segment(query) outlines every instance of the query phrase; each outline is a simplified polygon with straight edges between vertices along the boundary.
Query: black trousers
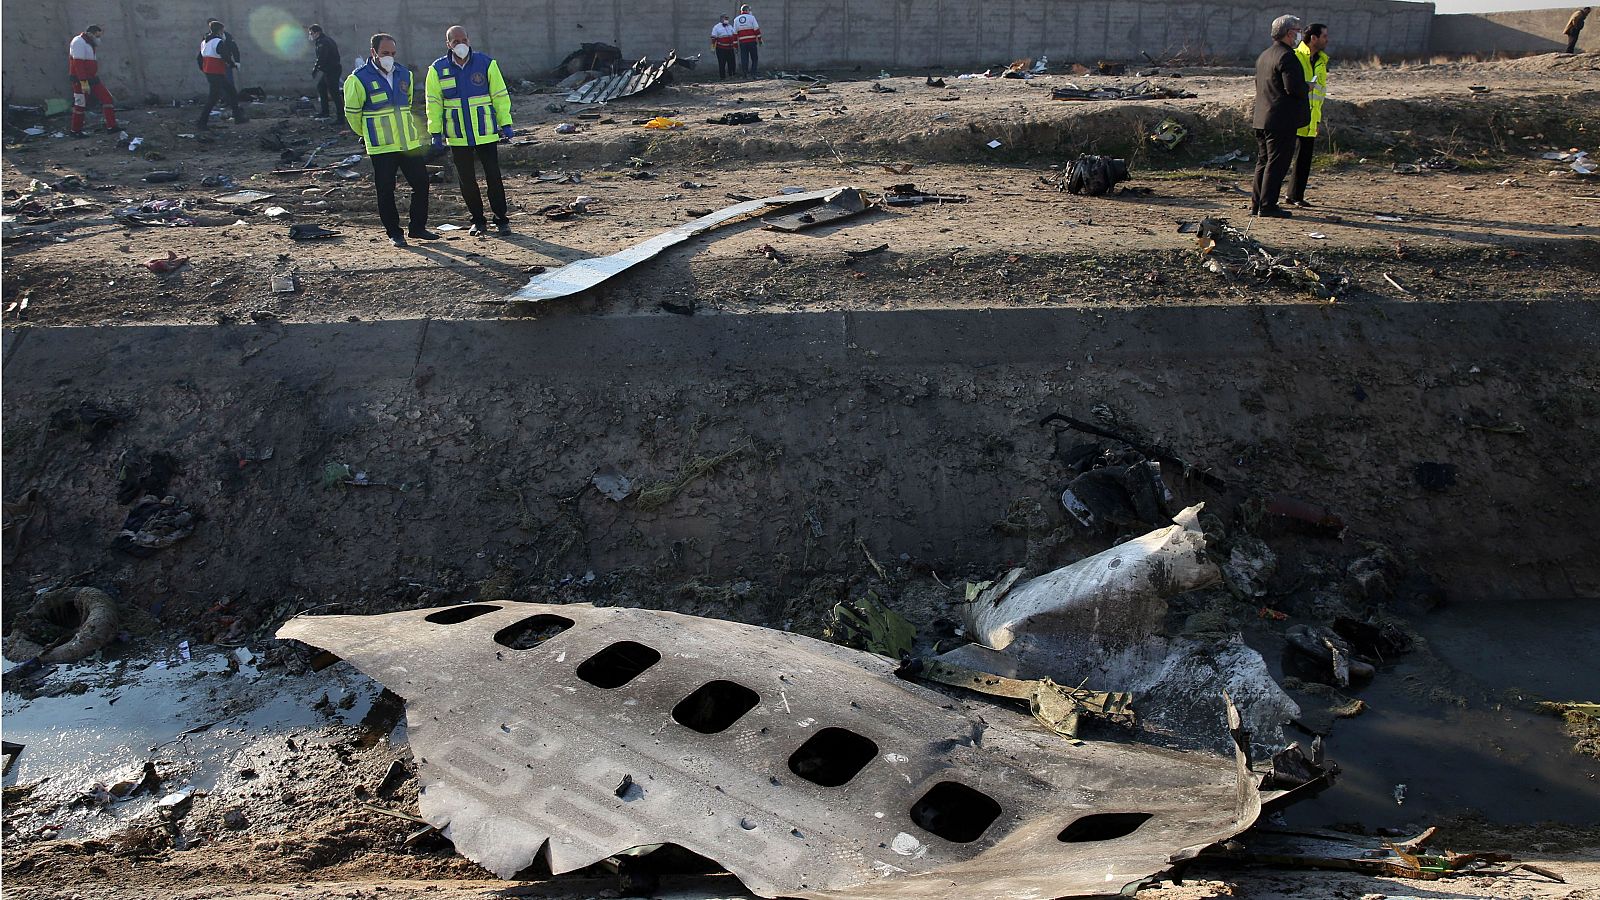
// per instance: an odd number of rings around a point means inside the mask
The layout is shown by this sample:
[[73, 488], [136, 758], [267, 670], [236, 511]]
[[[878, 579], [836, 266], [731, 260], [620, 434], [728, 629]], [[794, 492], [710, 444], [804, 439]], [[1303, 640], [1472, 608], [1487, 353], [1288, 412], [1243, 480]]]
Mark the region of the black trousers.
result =
[[719, 69], [719, 78], [725, 78], [737, 74], [737, 65], [736, 48], [716, 48], [716, 52]]
[[1315, 137], [1297, 136], [1293, 166], [1286, 198], [1290, 202], [1303, 202], [1311, 167], [1315, 141]]
[[224, 101], [231, 109], [236, 120], [242, 120], [237, 92], [226, 76], [221, 74], [206, 74], [209, 89], [208, 98], [198, 121], [198, 126], [203, 128], [209, 125], [211, 111], [216, 107], [219, 100]]
[[477, 182], [475, 164], [481, 165], [487, 185], [490, 205], [497, 223], [507, 222], [507, 205], [498, 155], [498, 141], [475, 146], [452, 146], [451, 152], [463, 198], [473, 222], [481, 227], [486, 224], [483, 202]]
[[1576, 52], [1577, 44], [1579, 37], [1579, 33], [1573, 33], [1575, 34], [1568, 35], [1569, 41], [1565, 51], [1566, 53], [1571, 54]]
[[379, 216], [386, 233], [391, 236], [401, 235], [395, 195], [397, 173], [402, 173], [413, 191], [409, 211], [409, 230], [420, 231], [426, 228], [428, 213], [429, 182], [424, 156], [393, 151], [370, 156], [377, 194]]
[[753, 75], [758, 67], [759, 45], [755, 40], [739, 44], [740, 51], [742, 72], [746, 75]]
[[337, 73], [318, 71], [317, 90], [321, 106], [320, 116], [327, 118], [330, 114], [330, 102], [336, 103], [342, 106], [342, 91]]
[[1278, 133], [1257, 128], [1256, 133], [1258, 149], [1251, 203], [1252, 212], [1277, 206], [1281, 189], [1289, 168], [1297, 136], [1293, 131]]

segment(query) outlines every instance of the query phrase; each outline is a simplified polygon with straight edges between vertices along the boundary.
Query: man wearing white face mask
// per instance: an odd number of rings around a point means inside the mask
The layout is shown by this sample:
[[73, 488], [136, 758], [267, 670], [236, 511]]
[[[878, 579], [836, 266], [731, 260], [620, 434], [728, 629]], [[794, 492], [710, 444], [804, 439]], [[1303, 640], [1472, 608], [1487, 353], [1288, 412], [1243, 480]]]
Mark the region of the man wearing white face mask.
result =
[[[343, 83], [345, 121], [363, 139], [373, 168], [380, 220], [393, 246], [405, 247], [407, 237], [432, 240], [438, 236], [426, 229], [429, 187], [422, 133], [412, 112], [413, 82], [411, 70], [396, 62], [397, 44], [392, 36], [382, 33], [372, 36], [370, 59], [351, 73]], [[395, 197], [396, 175], [403, 173], [412, 190], [408, 232], [401, 233]]]
[[472, 51], [465, 27], [456, 25], [448, 29], [445, 38], [447, 54], [434, 61], [428, 70], [426, 88], [428, 130], [437, 149], [449, 144], [463, 198], [473, 222], [469, 233], [479, 237], [489, 231], [476, 175], [476, 166], [482, 165], [498, 234], [511, 234], [502, 176], [498, 158], [498, 142], [512, 137], [511, 100], [498, 62], [486, 54]]

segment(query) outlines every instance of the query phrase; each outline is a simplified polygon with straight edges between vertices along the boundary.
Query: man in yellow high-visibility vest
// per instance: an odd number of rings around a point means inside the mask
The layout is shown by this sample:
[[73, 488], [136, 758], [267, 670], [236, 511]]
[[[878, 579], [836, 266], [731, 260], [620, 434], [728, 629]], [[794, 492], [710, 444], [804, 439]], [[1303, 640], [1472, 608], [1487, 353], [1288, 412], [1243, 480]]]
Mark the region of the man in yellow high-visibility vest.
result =
[[512, 103], [498, 62], [485, 53], [472, 51], [465, 27], [456, 24], [447, 30], [445, 40], [447, 54], [431, 63], [426, 76], [427, 122], [434, 146], [441, 149], [448, 143], [457, 172], [459, 185], [472, 222], [470, 234], [480, 237], [489, 230], [475, 169], [482, 167], [497, 231], [503, 235], [511, 233], [498, 154], [499, 142], [512, 138]]
[[1328, 63], [1329, 57], [1325, 51], [1329, 40], [1327, 25], [1315, 22], [1306, 28], [1301, 44], [1295, 49], [1309, 88], [1310, 122], [1297, 131], [1296, 153], [1286, 203], [1306, 209], [1311, 206], [1305, 199], [1305, 192], [1310, 172], [1315, 142], [1322, 119], [1323, 104], [1327, 96]]
[[[429, 184], [423, 135], [412, 109], [414, 82], [409, 68], [396, 62], [397, 42], [387, 33], [373, 35], [369, 60], [354, 70], [343, 83], [345, 121], [363, 139], [373, 168], [380, 220], [393, 246], [406, 247], [407, 237], [433, 240], [439, 236], [427, 230]], [[412, 190], [408, 231], [401, 232], [395, 198], [396, 174], [403, 174]]]

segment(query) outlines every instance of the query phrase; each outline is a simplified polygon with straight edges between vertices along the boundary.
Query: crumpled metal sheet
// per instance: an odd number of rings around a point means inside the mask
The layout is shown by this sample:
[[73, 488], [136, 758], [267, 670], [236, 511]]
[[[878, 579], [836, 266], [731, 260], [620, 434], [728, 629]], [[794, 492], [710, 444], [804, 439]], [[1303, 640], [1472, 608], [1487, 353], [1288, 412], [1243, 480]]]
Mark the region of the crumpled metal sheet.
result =
[[509, 297], [505, 301], [542, 301], [569, 296], [594, 287], [633, 266], [650, 259], [667, 249], [726, 222], [769, 207], [821, 201], [844, 188], [831, 188], [826, 190], [782, 195], [741, 202], [679, 225], [619, 252], [607, 256], [585, 259], [534, 276], [525, 286]]
[[946, 662], [1020, 680], [1049, 677], [1063, 684], [1091, 683], [1134, 692], [1142, 722], [1171, 745], [1219, 750], [1229, 745], [1211, 725], [1221, 720], [1221, 705], [1215, 700], [1224, 690], [1233, 698], [1260, 749], [1277, 749], [1284, 724], [1299, 716], [1300, 709], [1275, 681], [1263, 657], [1237, 636], [1208, 638], [1168, 637], [1162, 632], [1170, 597], [1219, 583], [1220, 568], [1206, 556], [1206, 538], [1197, 521], [1202, 504], [1181, 511], [1168, 525], [1062, 568], [1019, 583], [1000, 594], [979, 596], [967, 609], [968, 627], [976, 643], [960, 646], [938, 658]]
[[677, 61], [676, 53], [672, 52], [662, 61], [652, 65], [647, 59], [641, 59], [626, 71], [612, 75], [591, 80], [570, 93], [565, 100], [570, 103], [600, 103], [641, 93], [659, 86]]
[[[553, 873], [573, 871], [630, 848], [669, 842], [716, 861], [762, 897], [1006, 898], [1112, 894], [1247, 828], [1259, 815], [1261, 798], [1243, 760], [1095, 740], [1073, 747], [1019, 711], [952, 697], [895, 677], [893, 661], [789, 633], [659, 611], [503, 602], [476, 606], [485, 613], [457, 624], [464, 607], [369, 616], [296, 617], [277, 632], [335, 653], [407, 699], [408, 740], [419, 763], [421, 813], [466, 855], [502, 877], [511, 877], [543, 853]], [[872, 743], [857, 772], [835, 787], [796, 773], [811, 770], [800, 750], [822, 740], [827, 729], [843, 729]], [[753, 706], [718, 733], [687, 727], [705, 684], [730, 681], [753, 692]], [[618, 687], [584, 664], [624, 640], [650, 649], [659, 659]], [[497, 644], [496, 634], [540, 615], [573, 625], [529, 650]], [[834, 762], [850, 754], [830, 750], [823, 758]]]
[[846, 187], [830, 192], [819, 205], [801, 211], [762, 220], [768, 229], [786, 232], [796, 232], [854, 217], [872, 208], [873, 204], [866, 199], [859, 190], [853, 187]]
[[1174, 524], [1140, 536], [1080, 561], [1017, 585], [996, 602], [975, 604], [968, 611], [975, 640], [1000, 651], [1019, 638], [1068, 632], [1099, 639], [1141, 638], [1148, 633], [1148, 625], [1166, 612], [1166, 597], [1219, 582], [1221, 577], [1218, 567], [1205, 555], [1205, 536], [1198, 524], [1198, 504], [1174, 516]]

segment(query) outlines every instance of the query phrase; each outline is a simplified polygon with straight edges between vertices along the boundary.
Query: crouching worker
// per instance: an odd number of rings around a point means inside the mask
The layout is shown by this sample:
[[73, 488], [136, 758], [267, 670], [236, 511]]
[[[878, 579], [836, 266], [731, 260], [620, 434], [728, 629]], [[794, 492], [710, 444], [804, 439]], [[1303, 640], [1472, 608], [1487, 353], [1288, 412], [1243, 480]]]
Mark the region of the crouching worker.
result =
[[[369, 60], [351, 73], [344, 82], [344, 108], [346, 123], [363, 138], [373, 170], [380, 220], [393, 246], [406, 247], [407, 237], [430, 240], [438, 237], [427, 229], [429, 185], [422, 132], [412, 111], [413, 81], [411, 70], [396, 61], [397, 43], [391, 35], [381, 33], [372, 36]], [[408, 231], [401, 232], [395, 197], [397, 174], [403, 174], [412, 190]]]
[[449, 144], [462, 195], [472, 220], [470, 235], [483, 236], [488, 229], [483, 200], [477, 183], [476, 168], [482, 167], [498, 234], [511, 234], [501, 169], [498, 158], [498, 142], [512, 137], [511, 100], [498, 62], [486, 54], [472, 51], [466, 30], [458, 24], [446, 31], [446, 55], [434, 61], [428, 71], [426, 88], [428, 128], [435, 148]]

